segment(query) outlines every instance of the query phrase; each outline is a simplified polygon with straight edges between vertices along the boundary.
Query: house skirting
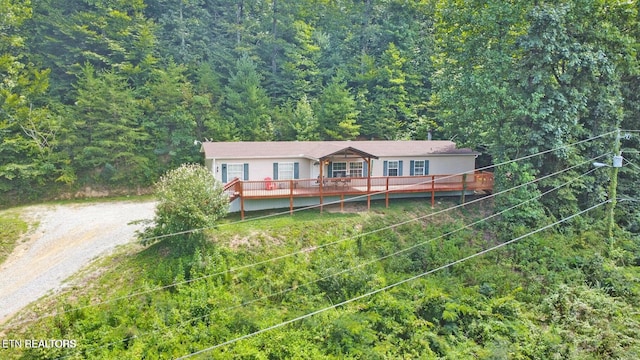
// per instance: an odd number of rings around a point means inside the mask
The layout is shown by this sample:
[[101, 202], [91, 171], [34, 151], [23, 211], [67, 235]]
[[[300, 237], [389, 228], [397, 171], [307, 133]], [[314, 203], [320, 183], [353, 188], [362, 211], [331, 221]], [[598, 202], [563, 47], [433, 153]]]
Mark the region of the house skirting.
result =
[[[292, 209], [290, 198], [272, 198], [270, 199], [244, 199], [244, 211], [255, 211], [277, 209]], [[338, 196], [323, 196], [323, 206], [334, 205], [342, 206], [346, 203], [361, 202], [368, 202], [367, 195], [351, 196], [344, 195], [344, 197]], [[432, 195], [430, 191], [423, 193], [401, 193], [381, 194], [374, 194], [369, 197], [372, 200], [403, 199], [412, 198], [420, 198], [431, 199]], [[299, 198], [293, 198], [293, 208], [316, 207], [320, 205], [320, 197], [301, 197]], [[468, 196], [474, 195], [475, 191], [442, 191], [440, 192], [435, 192], [435, 197], [455, 197]], [[241, 199], [237, 199], [230, 203], [229, 212], [234, 213], [241, 212]]]

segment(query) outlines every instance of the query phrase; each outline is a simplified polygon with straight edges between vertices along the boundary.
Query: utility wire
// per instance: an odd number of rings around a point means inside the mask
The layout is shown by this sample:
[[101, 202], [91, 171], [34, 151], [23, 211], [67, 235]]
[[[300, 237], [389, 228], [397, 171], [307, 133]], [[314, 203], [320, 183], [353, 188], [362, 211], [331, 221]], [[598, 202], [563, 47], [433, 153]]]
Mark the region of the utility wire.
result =
[[472, 200], [466, 203], [457, 205], [432, 213], [393, 224], [364, 233], [355, 235], [324, 244], [315, 246], [261, 261], [237, 267], [223, 271], [207, 275], [166, 285], [152, 289], [136, 292], [131, 294], [62, 311], [34, 318], [11, 324], [11, 326], [15, 326], [63, 314], [69, 312], [110, 303], [170, 288], [181, 285], [187, 284], [212, 277], [247, 269], [268, 263], [277, 261], [307, 252], [321, 249], [347, 241], [374, 234], [386, 230], [388, 230], [420, 220], [431, 217], [481, 201], [498, 196], [516, 189], [527, 186], [573, 169], [608, 155], [609, 154], [603, 154], [564, 169], [544, 176], [484, 197]]
[[[523, 160], [573, 146], [607, 136], [617, 131], [610, 131], [610, 132], [598, 135], [570, 144], [528, 155], [515, 159], [477, 169], [475, 170], [484, 170]], [[177, 283], [145, 291], [138, 292], [125, 296], [106, 301], [84, 306], [76, 309], [77, 310], [88, 307], [101, 305], [107, 303], [116, 301], [172, 287], [181, 283]], [[221, 226], [226, 224], [220, 224], [216, 226], [204, 228], [194, 229], [168, 234], [151, 237], [148, 237], [138, 240], [142, 242], [157, 240], [168, 237], [202, 231]], [[220, 275], [228, 272], [235, 271], [250, 267], [255, 266], [271, 261], [276, 261], [292, 255], [284, 255], [284, 256], [251, 265], [228, 270], [225, 272], [209, 275], [206, 277]], [[291, 212], [281, 212], [283, 213], [271, 214], [266, 216], [230, 223], [226, 225], [231, 225], [244, 222], [258, 220], [290, 213]], [[25, 323], [31, 322], [45, 318], [68, 312], [67, 311], [53, 313], [53, 314], [19, 322], [11, 325], [19, 325]], [[301, 211], [319, 207], [318, 205], [297, 209], [294, 211]], [[320, 248], [326, 246], [333, 245], [329, 243], [313, 249]], [[201, 279], [200, 277], [195, 279], [190, 279], [187, 283]], [[464, 173], [453, 175], [449, 177], [463, 175]], [[388, 191], [383, 191], [375, 194], [383, 194]], [[441, 212], [432, 213], [431, 216], [439, 214]], [[490, 195], [495, 196], [505, 192], [503, 192]], [[323, 206], [332, 204], [332, 203], [323, 204]], [[352, 201], [357, 198], [348, 199]], [[474, 203], [471, 201], [466, 204]], [[307, 251], [310, 249], [306, 249], [302, 251]], [[592, 159], [593, 161], [599, 157]]]
[[505, 242], [436, 268], [389, 285], [358, 296], [341, 302], [315, 311], [271, 326], [218, 344], [177, 358], [178, 360], [185, 359], [225, 346], [287, 325], [313, 316], [379, 293], [436, 272], [453, 266], [482, 255], [516, 242], [527, 237], [565, 222], [605, 204], [611, 201], [607, 200], [579, 212], [550, 224], [537, 229], [528, 233]]
[[[178, 327], [191, 322], [201, 320], [214, 314], [232, 310], [250, 305], [276, 296], [285, 294], [296, 290], [334, 277], [387, 259], [401, 254], [464, 230], [501, 215], [525, 204], [541, 198], [563, 187], [568, 185], [598, 169], [594, 168], [588, 171], [534, 197], [521, 202], [499, 212], [480, 219], [443, 234], [381, 257], [361, 263], [356, 266], [336, 272], [326, 276], [292, 287], [232, 306], [214, 310], [210, 313], [200, 316], [184, 320], [174, 326]], [[120, 340], [83, 349], [85, 351], [90, 351], [94, 349], [102, 348], [150, 335], [164, 330], [159, 329], [140, 335], [136, 335]]]
[[[318, 208], [322, 206], [327, 206], [340, 203], [340, 199], [336, 201], [299, 208], [292, 211], [286, 211], [238, 221], [225, 224], [220, 224], [210, 227], [186, 230], [179, 232], [148, 237], [138, 240], [141, 242], [146, 242], [158, 240], [169, 237], [203, 231], [214, 228], [233, 225], [239, 223], [264, 219], [307, 210]], [[479, 171], [486, 170], [511, 163], [531, 158], [577, 145], [616, 133], [618, 131], [610, 131], [610, 132], [594, 136], [574, 143], [561, 146], [551, 149], [520, 157], [512, 160], [508, 160], [500, 163], [486, 166], [474, 170]], [[385, 190], [377, 192], [353, 197], [345, 200], [347, 202], [357, 201], [366, 197], [385, 194], [392, 190]], [[442, 180], [449, 178], [466, 174], [466, 172], [450, 175], [440, 178]], [[430, 180], [413, 184], [407, 186], [423, 185], [429, 183]]]
[[[555, 148], [520, 157], [512, 160], [508, 160], [497, 164], [490, 165], [476, 169], [474, 171], [482, 171], [519, 161], [542, 155], [551, 152], [557, 151], [565, 148], [574, 146], [606, 136], [616, 132], [617, 131], [610, 131], [610, 132], [599, 135], [570, 144], [565, 145]], [[344, 200], [346, 202], [356, 201], [364, 197], [384, 194], [392, 190], [384, 190], [366, 195], [360, 195]], [[257, 220], [291, 213], [291, 211], [285, 211], [280, 213], [267, 215], [240, 221], [238, 222], [243, 222]], [[320, 205], [313, 205], [306, 207], [295, 209], [293, 212], [301, 211], [339, 203], [341, 201], [335, 201]], [[443, 177], [440, 180], [446, 179], [467, 174], [463, 172]], [[405, 186], [425, 185], [424, 184], [430, 183], [430, 181], [425, 181]]]
[[626, 159], [624, 159], [626, 163], [639, 171], [640, 171], [640, 166], [637, 165], [631, 162], [625, 158]]
[[[636, 171], [635, 172], [636, 174], [640, 174], [640, 166], [637, 165], [633, 163], [625, 158], [626, 159], [624, 159], [627, 165], [631, 165]], [[618, 201], [624, 202], [622, 201], [636, 202], [640, 202], [640, 200], [627, 196], [621, 198], [619, 196]]]

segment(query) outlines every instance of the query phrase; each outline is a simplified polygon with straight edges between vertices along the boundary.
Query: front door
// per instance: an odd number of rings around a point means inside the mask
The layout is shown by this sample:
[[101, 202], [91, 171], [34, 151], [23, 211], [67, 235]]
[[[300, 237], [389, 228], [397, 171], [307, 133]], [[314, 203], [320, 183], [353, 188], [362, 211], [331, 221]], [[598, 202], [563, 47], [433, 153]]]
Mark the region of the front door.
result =
[[317, 179], [320, 174], [320, 166], [319, 162], [315, 161], [317, 162], [313, 162], [310, 168], [310, 179]]

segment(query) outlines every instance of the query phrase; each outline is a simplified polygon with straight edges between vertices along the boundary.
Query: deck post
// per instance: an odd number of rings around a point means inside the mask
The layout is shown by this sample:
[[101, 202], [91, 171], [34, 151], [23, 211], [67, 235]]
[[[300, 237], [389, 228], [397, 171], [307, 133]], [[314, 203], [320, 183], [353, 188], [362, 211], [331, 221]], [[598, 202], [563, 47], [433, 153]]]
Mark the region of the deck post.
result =
[[467, 184], [466, 183], [467, 175], [466, 173], [462, 175], [462, 188], [461, 203], [464, 204], [465, 202], [465, 196]]
[[290, 180], [290, 185], [289, 183], [290, 191], [290, 215], [293, 215], [293, 210], [294, 200], [293, 193], [294, 185], [294, 181], [292, 180]]
[[435, 206], [435, 177], [433, 174], [431, 177], [431, 208], [433, 209]]
[[325, 160], [321, 159], [319, 161], [319, 166], [320, 166], [318, 182], [319, 182], [319, 205], [320, 211], [322, 214], [323, 208], [323, 193], [324, 177], [323, 173], [324, 161]]
[[368, 211], [370, 209], [371, 195], [371, 176], [372, 168], [371, 163], [371, 159], [370, 157], [366, 159], [367, 165], [367, 207]]
[[389, 177], [386, 177], [385, 197], [385, 203], [387, 209], [389, 206]]
[[245, 216], [244, 205], [244, 194], [243, 192], [244, 188], [244, 184], [243, 182], [239, 182], [239, 188], [240, 200], [241, 220], [244, 220]]

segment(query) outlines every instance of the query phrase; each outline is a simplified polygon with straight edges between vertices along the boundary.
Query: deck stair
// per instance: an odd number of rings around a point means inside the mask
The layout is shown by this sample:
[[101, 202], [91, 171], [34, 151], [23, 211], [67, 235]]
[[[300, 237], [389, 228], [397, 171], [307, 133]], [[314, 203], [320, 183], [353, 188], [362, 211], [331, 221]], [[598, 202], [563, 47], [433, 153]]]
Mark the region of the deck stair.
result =
[[235, 178], [224, 186], [223, 191], [228, 194], [230, 203], [240, 197], [241, 193], [240, 191], [241, 187], [241, 183], [239, 178]]

